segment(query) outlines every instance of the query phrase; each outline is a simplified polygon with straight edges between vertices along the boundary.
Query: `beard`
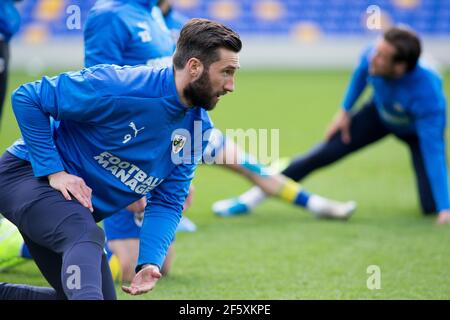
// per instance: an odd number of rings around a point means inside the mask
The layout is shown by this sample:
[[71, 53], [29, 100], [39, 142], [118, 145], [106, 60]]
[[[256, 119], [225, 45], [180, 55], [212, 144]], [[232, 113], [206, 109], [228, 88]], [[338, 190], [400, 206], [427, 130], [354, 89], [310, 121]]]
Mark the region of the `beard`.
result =
[[213, 92], [213, 90], [209, 76], [207, 70], [203, 70], [201, 76], [196, 80], [190, 83], [184, 88], [183, 93], [187, 100], [194, 106], [200, 107], [208, 111], [214, 109], [218, 101], [217, 94]]

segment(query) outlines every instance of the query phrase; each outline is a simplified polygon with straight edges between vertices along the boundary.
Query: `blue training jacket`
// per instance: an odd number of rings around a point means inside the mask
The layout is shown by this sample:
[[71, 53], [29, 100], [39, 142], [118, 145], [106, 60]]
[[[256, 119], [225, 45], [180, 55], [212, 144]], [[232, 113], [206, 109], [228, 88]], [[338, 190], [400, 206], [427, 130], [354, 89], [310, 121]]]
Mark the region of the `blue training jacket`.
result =
[[438, 211], [450, 208], [446, 162], [445, 139], [446, 117], [446, 103], [443, 91], [441, 79], [437, 73], [424, 65], [419, 61], [418, 65], [412, 70], [399, 79], [390, 79], [378, 76], [370, 76], [369, 71], [370, 59], [374, 51], [374, 47], [370, 46], [363, 53], [359, 63], [354, 71], [342, 105], [346, 111], [351, 109], [368, 84], [372, 85], [375, 105], [382, 121], [392, 132], [400, 135], [405, 134], [415, 134], [419, 137], [420, 148], [425, 164], [426, 172], [431, 183], [431, 187]]
[[13, 2], [18, 2], [11, 0], [0, 0], [0, 35], [8, 42], [14, 34], [19, 30], [20, 24], [21, 19], [19, 13], [15, 7]]
[[[186, 20], [181, 15], [167, 15], [163, 17], [159, 7], [148, 1], [98, 1], [89, 13], [84, 33], [85, 49], [85, 59], [86, 67], [101, 63], [124, 65], [147, 64], [153, 66], [157, 65], [168, 66], [172, 65], [172, 55], [175, 48], [175, 41], [170, 37], [173, 28], [177, 34]], [[121, 228], [123, 221], [114, 216], [107, 222], [116, 224], [117, 228]], [[142, 24], [152, 37], [142, 36], [143, 29], [135, 27]], [[171, 26], [165, 26], [166, 19], [170, 16]], [[116, 33], [115, 28], [121, 28], [121, 32]], [[202, 110], [204, 117], [208, 117], [206, 111]], [[104, 23], [106, 19], [116, 23]], [[103, 35], [108, 35], [107, 39]]]
[[175, 49], [175, 44], [165, 23], [160, 9], [155, 6], [156, 1], [146, 0], [99, 0], [90, 11], [86, 22], [84, 31], [85, 53], [85, 66], [89, 67], [98, 64], [136, 65], [143, 64], [159, 67], [171, 64], [173, 53]]
[[[141, 232], [140, 253], [138, 266], [149, 263], [161, 266], [181, 216], [182, 209], [196, 165], [209, 138], [208, 132], [212, 125], [206, 112], [198, 107], [188, 109], [181, 103], [176, 90], [173, 68], [156, 69], [147, 66], [123, 67], [112, 65], [99, 65], [76, 72], [68, 72], [52, 78], [45, 77], [40, 81], [24, 84], [15, 91], [12, 97], [13, 107], [23, 138], [15, 142], [7, 151], [21, 158], [31, 162], [35, 176], [40, 177], [64, 170], [80, 177], [93, 189], [92, 199], [95, 219], [100, 220], [136, 201], [148, 193], [149, 199]], [[50, 116], [60, 122], [52, 134]]]

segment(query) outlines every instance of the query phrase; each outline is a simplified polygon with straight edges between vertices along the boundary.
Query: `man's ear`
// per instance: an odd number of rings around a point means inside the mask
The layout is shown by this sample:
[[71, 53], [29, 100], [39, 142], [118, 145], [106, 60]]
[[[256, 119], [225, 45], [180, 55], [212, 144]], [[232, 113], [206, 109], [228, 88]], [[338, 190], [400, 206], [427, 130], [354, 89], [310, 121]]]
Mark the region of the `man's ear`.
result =
[[396, 76], [400, 77], [404, 74], [405, 74], [407, 70], [407, 66], [406, 62], [399, 62], [394, 64], [394, 72]]
[[188, 60], [186, 66], [187, 66], [187, 70], [190, 76], [193, 80], [197, 80], [201, 75], [203, 72], [204, 67], [202, 63], [199, 59], [193, 57]]

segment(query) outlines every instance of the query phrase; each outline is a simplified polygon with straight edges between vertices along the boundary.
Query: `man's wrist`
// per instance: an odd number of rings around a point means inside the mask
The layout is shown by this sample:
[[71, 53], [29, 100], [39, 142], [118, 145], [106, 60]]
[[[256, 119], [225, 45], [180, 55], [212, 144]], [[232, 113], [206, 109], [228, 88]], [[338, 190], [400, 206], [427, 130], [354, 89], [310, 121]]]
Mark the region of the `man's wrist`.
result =
[[144, 269], [152, 267], [157, 269], [159, 273], [160, 269], [160, 268], [157, 264], [147, 263], [145, 264], [141, 264], [143, 265], [138, 266], [137, 271], [138, 272]]
[[49, 174], [46, 176], [49, 178], [58, 174], [60, 174], [66, 171], [62, 170], [59, 170], [61, 171], [57, 171]]

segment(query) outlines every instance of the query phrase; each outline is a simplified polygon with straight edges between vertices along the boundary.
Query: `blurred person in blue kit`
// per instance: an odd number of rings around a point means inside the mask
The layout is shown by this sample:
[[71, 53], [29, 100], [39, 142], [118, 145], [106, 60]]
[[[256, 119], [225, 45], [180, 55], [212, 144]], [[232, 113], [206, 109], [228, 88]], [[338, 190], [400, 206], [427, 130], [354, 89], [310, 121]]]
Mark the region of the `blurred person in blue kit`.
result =
[[14, 2], [18, 2], [22, 0], [2, 0], [0, 3], [0, 125], [1, 123], [3, 107], [6, 94], [8, 77], [9, 51], [9, 43], [14, 34], [16, 34], [19, 29], [20, 25], [20, 17], [19, 13], [16, 8]]
[[[368, 46], [363, 52], [351, 78], [340, 109], [326, 132], [325, 139], [308, 152], [297, 157], [281, 173], [296, 181], [300, 181], [308, 175], [388, 136], [393, 135], [408, 146], [411, 156], [421, 208], [424, 214], [437, 214], [437, 223], [442, 224], [450, 223], [450, 200], [449, 195], [445, 137], [446, 121], [446, 104], [441, 77], [420, 59], [422, 49], [420, 40], [416, 33], [406, 28], [392, 27], [387, 29], [376, 44]], [[239, 197], [220, 201], [228, 205], [227, 210], [240, 209], [235, 211], [240, 214], [249, 212], [267, 197], [260, 188], [254, 187]], [[373, 95], [358, 109], [353, 108], [367, 86], [373, 87]]]

